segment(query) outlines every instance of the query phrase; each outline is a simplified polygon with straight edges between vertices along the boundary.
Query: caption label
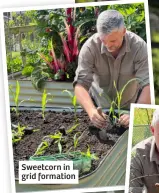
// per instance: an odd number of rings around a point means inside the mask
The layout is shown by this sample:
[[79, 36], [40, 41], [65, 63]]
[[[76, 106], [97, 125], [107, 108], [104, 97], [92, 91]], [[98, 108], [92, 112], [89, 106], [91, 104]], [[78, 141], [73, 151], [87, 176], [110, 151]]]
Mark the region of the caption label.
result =
[[19, 183], [22, 184], [78, 184], [79, 179], [78, 174], [78, 170], [73, 170], [73, 162], [71, 161], [19, 161]]

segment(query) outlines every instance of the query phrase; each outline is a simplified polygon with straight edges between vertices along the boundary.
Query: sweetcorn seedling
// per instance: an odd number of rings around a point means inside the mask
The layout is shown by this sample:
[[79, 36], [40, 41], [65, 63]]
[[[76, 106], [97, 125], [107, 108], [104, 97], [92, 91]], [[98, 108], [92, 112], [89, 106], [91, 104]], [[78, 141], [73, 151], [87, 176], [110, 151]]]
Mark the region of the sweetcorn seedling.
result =
[[71, 93], [71, 92], [67, 90], [63, 90], [63, 92], [69, 93], [68, 94], [71, 100], [71, 102], [74, 108], [74, 117], [76, 124], [78, 122], [77, 113], [77, 101], [76, 96]]
[[24, 129], [27, 127], [23, 126], [22, 126], [18, 123], [17, 127], [17, 131], [12, 129], [12, 142], [13, 144], [21, 140], [24, 134]]
[[[142, 80], [138, 78], [133, 78], [129, 80], [121, 89], [121, 90], [118, 91], [115, 80], [113, 83], [114, 83], [114, 87], [116, 90], [116, 98], [113, 100], [110, 99], [108, 95], [105, 95], [107, 100], [110, 104], [109, 113], [109, 117], [110, 115], [112, 116], [112, 120], [111, 121], [114, 126], [119, 118], [120, 118], [121, 114], [126, 113], [123, 111], [121, 111], [121, 102], [123, 95], [124, 92], [128, 85], [132, 82], [138, 80], [140, 82], [142, 82]], [[117, 113], [115, 113], [115, 109], [117, 109]], [[103, 95], [100, 92], [99, 96]]]
[[60, 154], [62, 153], [62, 147], [61, 143], [62, 137], [62, 133], [61, 132], [57, 132], [59, 133], [55, 133], [54, 135], [49, 135], [50, 138], [55, 140], [54, 144], [55, 143], [59, 144], [58, 145], [58, 149]]
[[134, 78], [132, 79], [131, 79], [124, 85], [120, 91], [117, 90], [116, 82], [114, 80], [114, 87], [116, 90], [116, 94], [117, 96], [115, 100], [115, 103], [117, 107], [119, 116], [120, 116], [121, 112], [121, 102], [123, 94], [128, 85], [132, 82], [137, 80], [140, 81], [142, 81], [138, 78]]
[[74, 141], [73, 140], [74, 146], [74, 151], [75, 151], [78, 145], [79, 139], [81, 138], [81, 134], [78, 138], [77, 135], [82, 133], [78, 132], [74, 135], [73, 139]]
[[81, 152], [81, 156], [82, 155], [93, 160], [98, 160], [99, 159], [95, 154], [91, 154], [90, 148], [88, 144], [87, 152]]
[[65, 132], [68, 134], [71, 133], [81, 124], [78, 123], [76, 124], [75, 124]]
[[42, 94], [41, 107], [42, 105], [42, 117], [44, 121], [45, 119], [45, 115], [46, 103], [47, 105], [48, 101], [52, 101], [53, 99], [52, 100], [53, 96], [52, 97], [52, 98], [47, 99], [49, 94], [50, 96], [51, 94], [46, 92], [46, 90], [45, 88]]
[[43, 155], [46, 150], [49, 146], [49, 145], [48, 141], [43, 140], [39, 147], [37, 149], [34, 155], [35, 156]]
[[[15, 105], [16, 106], [11, 109], [14, 111], [15, 111], [17, 116], [19, 116], [19, 106], [25, 101], [27, 101], [25, 100], [20, 100], [22, 101], [19, 100], [20, 92], [20, 84], [18, 80], [16, 82], [16, 91], [14, 92], [12, 88], [12, 85], [9, 85], [9, 90], [11, 94], [13, 97], [14, 103]], [[27, 100], [32, 101], [34, 101], [30, 98], [28, 99]]]

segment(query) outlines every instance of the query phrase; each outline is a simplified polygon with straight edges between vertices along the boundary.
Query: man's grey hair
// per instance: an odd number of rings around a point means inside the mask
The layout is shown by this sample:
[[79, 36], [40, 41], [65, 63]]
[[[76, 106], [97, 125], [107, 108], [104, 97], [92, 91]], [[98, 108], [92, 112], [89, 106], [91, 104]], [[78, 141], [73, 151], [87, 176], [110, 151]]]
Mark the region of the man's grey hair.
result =
[[97, 31], [99, 34], [100, 35], [106, 35], [112, 32], [113, 30], [121, 28], [125, 26], [124, 24], [124, 20], [123, 15], [118, 12], [119, 11], [113, 10], [105, 10], [107, 11], [103, 11], [98, 17], [96, 27], [97, 27]]
[[151, 126], [155, 127], [156, 124], [159, 123], [159, 109], [156, 109], [153, 114], [153, 117], [151, 122]]

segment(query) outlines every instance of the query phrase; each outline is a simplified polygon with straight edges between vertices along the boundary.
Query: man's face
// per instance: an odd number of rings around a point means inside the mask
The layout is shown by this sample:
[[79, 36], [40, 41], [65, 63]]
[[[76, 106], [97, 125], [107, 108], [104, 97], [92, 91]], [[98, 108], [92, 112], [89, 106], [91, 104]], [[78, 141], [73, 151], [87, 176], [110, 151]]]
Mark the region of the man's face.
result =
[[125, 36], [126, 29], [124, 28], [120, 28], [122, 29], [118, 29], [113, 31], [107, 35], [106, 35], [102, 37], [100, 37], [101, 40], [105, 46], [107, 48], [108, 52], [115, 52], [119, 50], [122, 45], [124, 34]]
[[157, 122], [153, 128], [151, 125], [151, 130], [155, 138], [155, 142], [158, 150], [159, 152], [159, 122]]

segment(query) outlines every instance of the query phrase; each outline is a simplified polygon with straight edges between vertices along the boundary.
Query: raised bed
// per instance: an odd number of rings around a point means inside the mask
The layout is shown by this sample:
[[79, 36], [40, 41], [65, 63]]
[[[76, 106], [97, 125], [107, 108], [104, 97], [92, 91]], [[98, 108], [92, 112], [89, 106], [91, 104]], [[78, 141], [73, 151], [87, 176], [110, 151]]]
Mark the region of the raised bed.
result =
[[[46, 81], [45, 87], [44, 87], [48, 93], [50, 93], [53, 97], [53, 101], [47, 103], [46, 106], [47, 107], [72, 107], [72, 102], [71, 104], [70, 98], [67, 93], [62, 93], [63, 90], [66, 89], [70, 91], [71, 92], [73, 92], [73, 87], [71, 82], [60, 82], [50, 81]], [[20, 86], [20, 96], [19, 98], [21, 102], [21, 100], [25, 100], [22, 104], [23, 106], [30, 107], [32, 106], [37, 107], [41, 106], [41, 99], [42, 91], [39, 91], [34, 88], [30, 80], [22, 80], [18, 79]], [[16, 91], [16, 79], [9, 79], [8, 81], [9, 85], [12, 85], [14, 91], [15, 89]], [[13, 100], [13, 96], [11, 94], [10, 97], [10, 105], [13, 106], [15, 105]], [[29, 101], [27, 100], [30, 96], [33, 100], [34, 101]]]
[[[99, 159], [94, 161], [90, 172], [85, 174], [80, 177], [79, 185], [20, 185], [17, 181], [16, 184], [17, 191], [30, 191], [56, 189], [77, 188], [108, 186], [124, 185], [125, 177], [126, 160], [127, 138], [127, 131], [125, 132], [120, 130], [112, 129], [107, 129], [108, 137], [107, 141], [104, 144], [99, 141], [96, 136], [89, 131], [91, 124], [88, 117], [86, 113], [82, 111], [83, 112], [79, 112], [77, 116], [80, 124], [72, 134], [68, 136], [68, 140], [66, 139], [67, 144], [62, 144], [63, 148], [62, 152], [65, 153], [73, 146], [73, 135], [77, 132], [81, 132], [82, 136], [83, 137], [79, 140], [79, 144], [76, 151], [81, 151], [86, 152], [87, 148], [87, 145], [89, 145], [91, 152], [96, 154]], [[59, 130], [63, 126], [66, 131], [72, 126], [74, 119], [74, 114], [71, 112], [63, 111], [60, 109], [56, 109], [56, 112], [51, 110], [47, 111], [46, 116], [46, 121], [44, 122], [41, 116], [40, 111], [27, 110], [21, 111], [18, 120], [19, 123], [28, 127], [32, 127], [39, 130], [30, 134], [26, 134], [18, 143], [13, 145], [14, 159], [15, 170], [16, 180], [18, 179], [18, 160], [28, 160], [35, 152], [38, 146], [41, 142], [43, 137], [50, 134], [53, 134]], [[45, 151], [44, 155], [50, 155], [58, 153], [57, 145], [53, 144]], [[12, 124], [17, 124], [17, 118], [14, 113], [11, 113], [11, 118]]]

